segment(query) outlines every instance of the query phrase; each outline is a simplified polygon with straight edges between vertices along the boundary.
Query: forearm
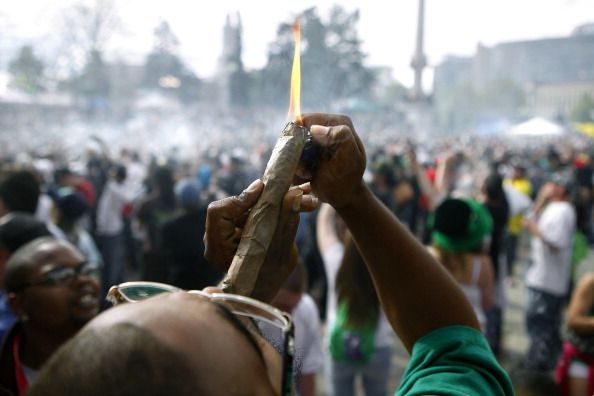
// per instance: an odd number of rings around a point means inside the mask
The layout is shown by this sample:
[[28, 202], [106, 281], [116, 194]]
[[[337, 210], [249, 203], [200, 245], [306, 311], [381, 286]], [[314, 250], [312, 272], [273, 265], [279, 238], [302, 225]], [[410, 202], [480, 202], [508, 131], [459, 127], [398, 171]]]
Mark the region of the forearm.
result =
[[[382, 304], [390, 322], [409, 351], [415, 341], [429, 332], [440, 327], [457, 324], [478, 327], [473, 311], [462, 292], [445, 269], [434, 260], [427, 251], [372, 194], [368, 188], [362, 184], [358, 192], [346, 206], [337, 209], [347, 224], [361, 253], [368, 265]], [[428, 308], [432, 313], [424, 315]]]
[[298, 387], [300, 396], [315, 396], [315, 374], [302, 374], [298, 380]]
[[567, 326], [572, 330], [581, 335], [590, 335], [594, 334], [594, 317], [583, 316], [579, 316], [568, 320]]

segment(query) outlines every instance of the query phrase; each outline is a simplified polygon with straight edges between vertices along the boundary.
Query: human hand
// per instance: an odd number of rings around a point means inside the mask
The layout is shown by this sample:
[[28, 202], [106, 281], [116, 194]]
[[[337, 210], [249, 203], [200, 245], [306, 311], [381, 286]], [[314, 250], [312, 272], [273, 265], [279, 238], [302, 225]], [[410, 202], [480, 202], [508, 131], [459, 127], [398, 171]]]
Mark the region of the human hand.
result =
[[347, 204], [364, 186], [362, 177], [365, 170], [366, 160], [365, 149], [353, 126], [352, 122], [348, 116], [334, 114], [310, 113], [303, 115], [303, 124], [309, 129], [314, 140], [322, 146], [322, 153], [317, 163], [317, 169], [311, 181], [312, 190], [322, 201], [327, 202], [337, 209]]
[[[206, 229], [204, 237], [205, 251], [204, 256], [209, 262], [223, 272], [227, 271], [232, 261], [238, 246], [250, 209], [254, 206], [263, 190], [264, 186], [262, 180], [257, 180], [252, 183], [239, 196], [233, 196], [212, 202], [207, 209]], [[285, 251], [289, 249], [295, 234], [298, 223], [298, 212], [303, 211], [313, 211], [317, 206], [317, 198], [310, 195], [311, 189], [310, 184], [304, 184], [290, 189], [284, 197], [278, 225], [275, 231], [267, 259], [286, 255]]]

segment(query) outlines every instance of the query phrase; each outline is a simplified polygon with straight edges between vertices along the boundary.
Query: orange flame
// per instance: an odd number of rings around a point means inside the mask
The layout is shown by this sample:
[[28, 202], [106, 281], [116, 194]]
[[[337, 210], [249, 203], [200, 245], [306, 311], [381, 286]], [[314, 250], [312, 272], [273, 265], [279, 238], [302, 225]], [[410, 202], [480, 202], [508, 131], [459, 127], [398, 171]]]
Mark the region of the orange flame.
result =
[[297, 19], [293, 25], [293, 34], [295, 42], [294, 58], [293, 61], [291, 77], [290, 96], [289, 112], [288, 114], [289, 120], [293, 114], [293, 116], [298, 123], [303, 124], [301, 113], [300, 104], [301, 76], [300, 63], [301, 41], [301, 32], [299, 19]]

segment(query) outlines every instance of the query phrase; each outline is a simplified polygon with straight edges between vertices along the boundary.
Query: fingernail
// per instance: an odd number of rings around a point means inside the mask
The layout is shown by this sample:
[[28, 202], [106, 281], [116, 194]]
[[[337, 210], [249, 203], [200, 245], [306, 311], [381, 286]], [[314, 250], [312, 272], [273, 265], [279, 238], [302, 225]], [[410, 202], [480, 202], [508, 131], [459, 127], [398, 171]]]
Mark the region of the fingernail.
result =
[[251, 192], [255, 191], [260, 181], [260, 179], [256, 179], [244, 190], [247, 192]]
[[301, 203], [303, 195], [303, 191], [299, 193], [294, 198], [292, 204], [292, 210], [295, 212], [299, 212], [301, 207]]

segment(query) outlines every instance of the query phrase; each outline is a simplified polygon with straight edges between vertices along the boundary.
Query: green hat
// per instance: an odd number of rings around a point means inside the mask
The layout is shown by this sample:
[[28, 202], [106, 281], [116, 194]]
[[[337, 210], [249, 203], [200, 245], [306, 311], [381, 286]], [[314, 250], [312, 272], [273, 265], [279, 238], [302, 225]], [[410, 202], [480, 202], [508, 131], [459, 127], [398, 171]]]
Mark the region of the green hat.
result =
[[461, 199], [448, 198], [439, 205], [429, 220], [429, 224], [432, 230], [432, 236], [433, 244], [437, 247], [447, 251], [454, 252], [472, 251], [480, 246], [486, 236], [492, 232], [493, 222], [491, 216], [487, 209], [480, 203], [472, 199], [465, 198]]

